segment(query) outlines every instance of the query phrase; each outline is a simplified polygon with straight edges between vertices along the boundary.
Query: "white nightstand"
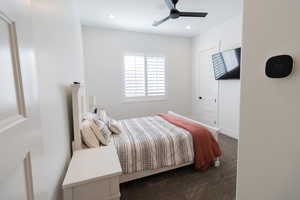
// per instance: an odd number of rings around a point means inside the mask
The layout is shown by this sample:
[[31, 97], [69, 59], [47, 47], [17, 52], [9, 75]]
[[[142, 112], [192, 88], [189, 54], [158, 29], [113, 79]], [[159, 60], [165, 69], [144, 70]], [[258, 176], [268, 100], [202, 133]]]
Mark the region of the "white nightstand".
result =
[[122, 172], [118, 157], [114, 146], [105, 146], [105, 147], [76, 151], [73, 156], [63, 183], [63, 188], [64, 200], [120, 200], [119, 181], [119, 177]]

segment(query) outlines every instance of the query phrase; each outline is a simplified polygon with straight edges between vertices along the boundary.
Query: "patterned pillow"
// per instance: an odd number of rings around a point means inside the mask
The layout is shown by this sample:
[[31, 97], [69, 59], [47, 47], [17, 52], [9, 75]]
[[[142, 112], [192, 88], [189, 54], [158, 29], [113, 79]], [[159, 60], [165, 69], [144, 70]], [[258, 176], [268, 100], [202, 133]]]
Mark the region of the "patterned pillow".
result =
[[111, 135], [112, 134], [110, 130], [109, 130], [107, 126], [103, 121], [99, 120], [94, 120], [94, 122], [92, 127], [94, 130], [94, 132], [96, 136], [100, 142], [100, 143], [104, 145], [108, 145], [110, 143]]
[[82, 123], [81, 133], [84, 144], [88, 146], [89, 148], [93, 148], [100, 147], [99, 142], [97, 138], [94, 133], [93, 129], [92, 128], [92, 122], [88, 120], [84, 120]]
[[112, 119], [110, 119], [108, 123], [108, 126], [111, 131], [116, 134], [121, 134], [122, 132], [122, 127], [120, 122], [116, 120]]
[[106, 110], [102, 109], [98, 110], [98, 111], [97, 115], [98, 113], [98, 118], [106, 124], [108, 123], [109, 119], [108, 114], [107, 116]]

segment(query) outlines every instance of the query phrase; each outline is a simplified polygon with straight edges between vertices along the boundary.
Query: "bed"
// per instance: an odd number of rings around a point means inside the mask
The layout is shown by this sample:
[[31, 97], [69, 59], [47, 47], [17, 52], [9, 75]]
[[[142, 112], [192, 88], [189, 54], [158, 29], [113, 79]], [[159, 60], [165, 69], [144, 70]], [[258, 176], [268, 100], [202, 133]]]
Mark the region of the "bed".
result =
[[[194, 157], [193, 144], [193, 140], [191, 134], [187, 131], [170, 123], [158, 116], [148, 116], [145, 117], [120, 120], [122, 127], [122, 134], [118, 135], [112, 135], [110, 144], [116, 148], [122, 169], [123, 173], [120, 178], [120, 183], [126, 182], [151, 175], [181, 167], [193, 164]], [[72, 152], [86, 148], [83, 143], [80, 132], [83, 116], [87, 113], [93, 110], [96, 106], [96, 101], [95, 97], [87, 97], [85, 87], [81, 84], [72, 84], [72, 91], [73, 118], [74, 126], [74, 139], [72, 143]], [[196, 122], [208, 128], [215, 138], [218, 141], [218, 129]], [[170, 111], [169, 112], [170, 114], [175, 115], [188, 120], [193, 120]], [[218, 167], [220, 163], [217, 158], [214, 165]]]

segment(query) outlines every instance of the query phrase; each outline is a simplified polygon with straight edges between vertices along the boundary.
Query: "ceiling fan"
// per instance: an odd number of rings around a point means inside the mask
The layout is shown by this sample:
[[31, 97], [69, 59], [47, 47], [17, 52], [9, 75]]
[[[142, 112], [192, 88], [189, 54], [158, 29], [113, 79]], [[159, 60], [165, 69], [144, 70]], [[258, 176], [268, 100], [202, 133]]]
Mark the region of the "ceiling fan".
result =
[[176, 4], [177, 4], [179, 0], [165, 0], [165, 1], [167, 5], [170, 10], [170, 12], [169, 16], [159, 21], [155, 21], [153, 24], [153, 26], [158, 26], [163, 23], [170, 19], [176, 19], [180, 17], [206, 17], [208, 13], [204, 12], [182, 12], [176, 9]]

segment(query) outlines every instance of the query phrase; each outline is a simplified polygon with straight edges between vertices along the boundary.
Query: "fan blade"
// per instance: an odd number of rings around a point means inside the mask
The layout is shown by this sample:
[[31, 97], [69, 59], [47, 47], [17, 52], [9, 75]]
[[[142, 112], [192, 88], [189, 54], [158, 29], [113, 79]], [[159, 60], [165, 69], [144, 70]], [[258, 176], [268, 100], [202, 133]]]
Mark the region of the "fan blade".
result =
[[153, 24], [153, 26], [158, 26], [163, 23], [169, 19], [170, 19], [170, 16], [167, 17], [159, 21], [155, 21]]
[[174, 4], [173, 4], [172, 0], [165, 0], [165, 2], [170, 10], [175, 8]]
[[179, 12], [179, 15], [182, 17], [206, 17], [208, 13], [202, 12]]

